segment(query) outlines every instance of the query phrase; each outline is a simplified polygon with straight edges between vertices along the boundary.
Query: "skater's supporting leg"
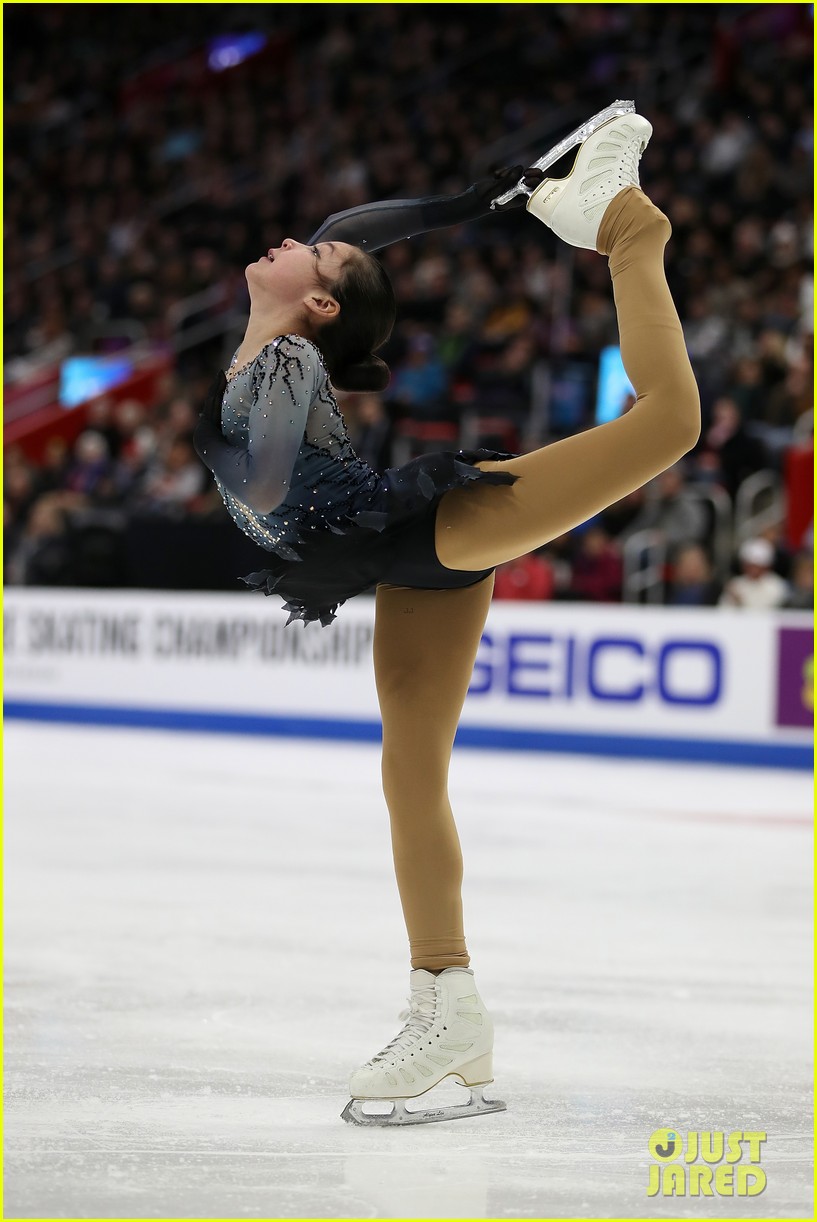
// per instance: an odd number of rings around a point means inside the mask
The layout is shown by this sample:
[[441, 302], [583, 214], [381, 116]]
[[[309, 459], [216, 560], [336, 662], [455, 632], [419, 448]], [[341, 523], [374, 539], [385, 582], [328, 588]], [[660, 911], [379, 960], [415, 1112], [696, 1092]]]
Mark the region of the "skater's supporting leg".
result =
[[461, 891], [463, 868], [460, 844], [447, 793], [448, 772], [454, 737], [491, 598], [493, 576], [472, 586], [453, 590], [423, 590], [383, 585], [377, 588], [374, 645], [375, 674], [383, 726], [383, 787], [389, 810], [396, 876], [410, 943], [412, 968], [438, 969], [470, 965], [464, 936]]
[[621, 191], [606, 209], [597, 240], [600, 252], [608, 254], [619, 326], [623, 364], [638, 396], [635, 405], [623, 417], [504, 463], [482, 462], [480, 468], [509, 470], [520, 477], [512, 486], [459, 488], [444, 495], [437, 514], [435, 545], [440, 562], [452, 569], [481, 570], [519, 556], [564, 533], [640, 486], [674, 463], [695, 444], [700, 432], [700, 401], [679, 321], [663, 270], [663, 250], [670, 233], [669, 222], [637, 187]]

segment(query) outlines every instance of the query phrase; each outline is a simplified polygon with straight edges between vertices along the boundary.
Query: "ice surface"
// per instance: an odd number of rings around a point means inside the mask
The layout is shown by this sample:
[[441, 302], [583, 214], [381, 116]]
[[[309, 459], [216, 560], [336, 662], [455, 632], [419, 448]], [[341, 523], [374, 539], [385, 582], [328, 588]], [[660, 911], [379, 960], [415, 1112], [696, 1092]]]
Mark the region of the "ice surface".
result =
[[[811, 1118], [810, 779], [783, 771], [467, 751], [455, 756], [451, 789], [464, 853], [466, 934], [477, 983], [495, 1021], [495, 1081], [484, 1093], [507, 1100], [506, 1113], [398, 1130], [356, 1129], [341, 1122], [350, 1073], [396, 1034], [408, 991], [408, 945], [396, 888], [374, 747], [8, 723], [6, 731], [6, 1217], [254, 1218], [749, 1217], [812, 1217]], [[687, 1130], [765, 1130], [766, 1192], [753, 1199], [647, 1198], [648, 1137], [668, 1125]], [[459, 1086], [438, 1090], [442, 1101], [468, 1098]]]

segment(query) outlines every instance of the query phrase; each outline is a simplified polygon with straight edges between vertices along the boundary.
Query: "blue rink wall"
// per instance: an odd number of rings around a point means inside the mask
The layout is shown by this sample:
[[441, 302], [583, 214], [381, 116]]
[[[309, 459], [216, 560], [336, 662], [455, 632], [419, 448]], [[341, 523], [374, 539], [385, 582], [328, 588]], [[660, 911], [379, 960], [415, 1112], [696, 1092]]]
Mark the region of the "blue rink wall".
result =
[[[805, 613], [632, 607], [615, 605], [494, 603], [486, 625], [457, 739], [461, 747], [585, 753], [628, 758], [668, 759], [807, 769], [812, 765], [813, 641], [810, 616]], [[10, 589], [5, 598], [5, 715], [35, 721], [363, 741], [380, 739], [371, 657], [374, 603], [363, 596], [345, 605], [330, 628], [286, 624], [279, 600], [248, 594], [180, 594], [160, 592]]]

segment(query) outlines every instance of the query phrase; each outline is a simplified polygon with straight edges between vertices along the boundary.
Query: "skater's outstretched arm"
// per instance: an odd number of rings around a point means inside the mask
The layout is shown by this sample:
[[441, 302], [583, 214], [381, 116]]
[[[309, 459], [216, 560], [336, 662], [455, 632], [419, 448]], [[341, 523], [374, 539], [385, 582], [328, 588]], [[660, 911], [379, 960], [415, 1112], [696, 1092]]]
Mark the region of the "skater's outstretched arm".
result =
[[521, 165], [499, 170], [475, 183], [459, 195], [426, 197], [409, 200], [388, 200], [359, 206], [330, 216], [309, 240], [309, 244], [332, 240], [345, 242], [373, 252], [400, 240], [438, 229], [473, 221], [483, 216], [524, 206], [528, 197], [520, 194], [502, 208], [491, 212], [491, 201], [516, 184], [523, 176], [530, 187], [537, 186], [544, 176], [542, 171], [524, 169]]

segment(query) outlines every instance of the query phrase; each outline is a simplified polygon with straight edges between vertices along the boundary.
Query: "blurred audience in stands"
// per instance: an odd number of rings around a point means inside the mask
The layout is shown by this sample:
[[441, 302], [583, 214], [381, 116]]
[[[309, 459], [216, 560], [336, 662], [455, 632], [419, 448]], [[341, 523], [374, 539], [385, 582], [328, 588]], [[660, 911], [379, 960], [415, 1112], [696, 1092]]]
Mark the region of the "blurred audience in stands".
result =
[[720, 592], [720, 586], [713, 576], [712, 563], [704, 548], [698, 543], [684, 543], [677, 549], [671, 569], [667, 601], [670, 606], [715, 606]]
[[[7, 450], [4, 511], [7, 581], [71, 580], [70, 540], [84, 514], [161, 515], [217, 526], [226, 513], [189, 447], [201, 393], [238, 344], [248, 302], [243, 267], [289, 233], [304, 239], [329, 213], [373, 199], [458, 191], [496, 165], [533, 160], [549, 143], [619, 92], [649, 96], [654, 133], [642, 171], [645, 187], [673, 221], [666, 268], [701, 389], [704, 419], [701, 442], [685, 462], [607, 510], [589, 525], [498, 571], [497, 590], [505, 595], [620, 600], [623, 548], [637, 530], [656, 530], [667, 543], [667, 601], [711, 603], [727, 574], [714, 572], [713, 521], [705, 493], [717, 486], [733, 501], [746, 476], [763, 469], [779, 475], [794, 437], [807, 438], [813, 405], [812, 40], [810, 6], [512, 6], [494, 23], [479, 6], [321, 6], [285, 5], [213, 6], [163, 6], [160, 23], [146, 22], [140, 6], [11, 6], [7, 13], [6, 132], [5, 378], [15, 386], [73, 353], [106, 352], [133, 341], [176, 351], [176, 375], [155, 403], [95, 401], [81, 436], [69, 447], [54, 437], [37, 465]], [[361, 456], [381, 470], [412, 445], [451, 448], [430, 426], [447, 425], [459, 443], [520, 450], [593, 425], [598, 353], [618, 341], [606, 263], [591, 252], [570, 250], [525, 214], [514, 212], [398, 244], [381, 253], [401, 301], [398, 325], [384, 352], [394, 375], [385, 396], [342, 396], [350, 432]], [[810, 541], [792, 558], [780, 547], [767, 570], [742, 572], [723, 592], [770, 590], [775, 568], [791, 580], [784, 600], [805, 606]], [[268, 38], [263, 53], [225, 72], [208, 67], [207, 39], [248, 21]], [[652, 72], [652, 48], [660, 41], [667, 90]]]
[[569, 597], [582, 601], [620, 601], [622, 585], [622, 562], [620, 548], [603, 527], [592, 521], [578, 531], [578, 542], [572, 557], [572, 578], [569, 590]]

